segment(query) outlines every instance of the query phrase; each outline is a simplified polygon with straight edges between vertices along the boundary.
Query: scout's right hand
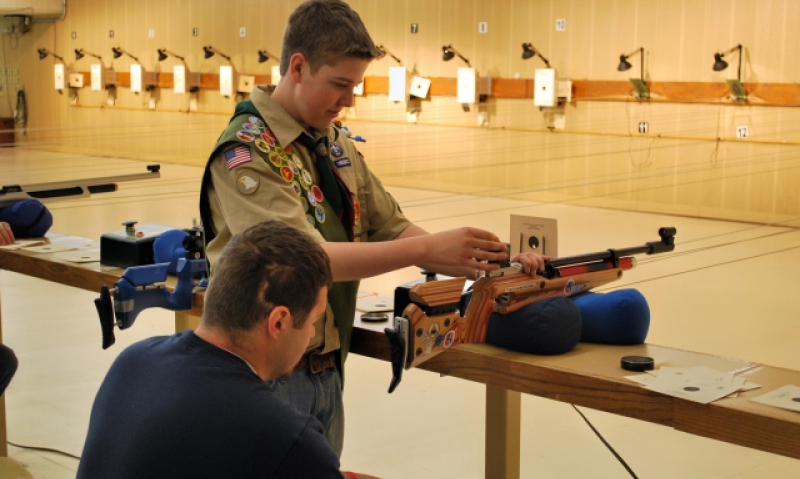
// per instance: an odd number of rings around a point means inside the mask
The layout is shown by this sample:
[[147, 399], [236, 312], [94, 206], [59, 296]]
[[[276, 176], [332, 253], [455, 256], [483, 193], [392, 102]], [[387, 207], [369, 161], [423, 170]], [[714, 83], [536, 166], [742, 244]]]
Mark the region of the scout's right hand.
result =
[[498, 237], [489, 231], [468, 227], [464, 227], [430, 235], [427, 239], [428, 243], [427, 254], [423, 266], [430, 270], [453, 276], [475, 277], [476, 270], [485, 271], [490, 271], [499, 267], [497, 264], [487, 263], [487, 261], [508, 261], [508, 255], [506, 245], [499, 241]]

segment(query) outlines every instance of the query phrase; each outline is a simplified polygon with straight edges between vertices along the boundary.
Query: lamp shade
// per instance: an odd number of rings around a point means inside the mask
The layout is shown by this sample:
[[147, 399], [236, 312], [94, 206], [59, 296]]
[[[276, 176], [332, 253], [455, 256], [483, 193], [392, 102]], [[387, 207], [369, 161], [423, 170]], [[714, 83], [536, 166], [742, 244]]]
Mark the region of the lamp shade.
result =
[[443, 59], [444, 61], [448, 61], [455, 57], [455, 53], [448, 47], [450, 46], [444, 46], [442, 47], [443, 53]]
[[722, 54], [718, 53], [714, 54], [715, 62], [713, 66], [713, 70], [716, 71], [721, 71], [727, 68], [728, 67], [728, 63], [722, 59]]
[[630, 62], [627, 61], [627, 57], [624, 55], [620, 55], [620, 62], [618, 66], [618, 71], [625, 71], [629, 70], [632, 66]]

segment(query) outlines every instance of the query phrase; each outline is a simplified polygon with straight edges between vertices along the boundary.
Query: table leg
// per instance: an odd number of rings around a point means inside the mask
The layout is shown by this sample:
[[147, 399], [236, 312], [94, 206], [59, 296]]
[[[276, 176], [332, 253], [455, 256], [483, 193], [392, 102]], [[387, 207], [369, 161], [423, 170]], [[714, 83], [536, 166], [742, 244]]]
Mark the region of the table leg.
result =
[[485, 478], [490, 479], [520, 479], [520, 444], [521, 396], [519, 392], [510, 391], [503, 388], [487, 385], [486, 396], [486, 436], [485, 459]]
[[189, 315], [181, 312], [175, 312], [175, 332], [180, 332], [184, 331], [188, 329], [196, 329], [200, 322], [201, 318], [196, 316]]

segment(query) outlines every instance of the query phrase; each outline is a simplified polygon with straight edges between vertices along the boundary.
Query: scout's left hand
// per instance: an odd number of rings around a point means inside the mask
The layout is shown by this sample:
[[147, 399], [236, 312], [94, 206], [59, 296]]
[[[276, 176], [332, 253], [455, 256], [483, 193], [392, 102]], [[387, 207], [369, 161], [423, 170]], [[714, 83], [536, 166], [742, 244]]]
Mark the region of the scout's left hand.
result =
[[550, 259], [551, 257], [528, 252], [517, 255], [511, 259], [512, 264], [515, 262], [523, 264], [523, 271], [533, 276], [535, 276], [537, 272], [544, 271], [545, 261]]

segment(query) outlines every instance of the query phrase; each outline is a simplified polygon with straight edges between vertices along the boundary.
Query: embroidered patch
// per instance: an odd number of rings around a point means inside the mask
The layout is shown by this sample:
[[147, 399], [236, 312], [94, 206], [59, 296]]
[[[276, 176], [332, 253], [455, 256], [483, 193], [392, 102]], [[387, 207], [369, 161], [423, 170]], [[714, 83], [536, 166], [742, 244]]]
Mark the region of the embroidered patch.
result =
[[254, 134], [261, 134], [260, 127], [255, 124], [251, 123], [246, 123], [242, 125], [242, 129], [246, 131], [250, 132]]
[[272, 152], [268, 154], [268, 158], [271, 164], [275, 166], [276, 167], [280, 167], [282, 166], [282, 162], [278, 154], [274, 152]]
[[313, 216], [309, 214], [306, 214], [306, 216], [307, 220], [312, 227], [315, 226], [315, 220]]
[[250, 116], [248, 119], [250, 123], [254, 124], [260, 128], [264, 128], [265, 126], [264, 122], [259, 118], [255, 116]]
[[261, 151], [265, 153], [269, 152], [268, 151], [269, 146], [268, 146], [267, 142], [260, 138], [257, 138], [254, 143], [257, 148]]
[[260, 182], [259, 178], [255, 175], [250, 172], [246, 171], [242, 171], [237, 175], [236, 184], [238, 191], [243, 194], [248, 195], [254, 193], [258, 189]]
[[318, 202], [313, 193], [313, 191], [308, 191], [307, 196], [307, 198], [311, 206], [315, 206], [319, 203]]
[[343, 155], [343, 149], [336, 143], [331, 141], [330, 146], [330, 151], [332, 156], [337, 158]]
[[316, 218], [319, 223], [324, 223], [325, 221], [325, 212], [322, 206], [323, 205], [317, 205], [315, 208], [315, 214]]
[[321, 203], [322, 202], [324, 197], [323, 196], [322, 190], [316, 185], [314, 185], [311, 189], [310, 193], [315, 197], [316, 201]]
[[351, 161], [348, 157], [344, 157], [333, 161], [335, 165], [338, 168], [348, 167], [351, 166]]
[[298, 196], [302, 198], [303, 192], [302, 194], [302, 190], [300, 186], [296, 181], [292, 181], [292, 186]]
[[242, 141], [245, 142], [252, 142], [255, 140], [255, 136], [252, 133], [245, 130], [241, 130], [236, 133], [237, 138]]
[[291, 182], [294, 178], [294, 176], [292, 172], [289, 168], [285, 166], [281, 168], [281, 174], [283, 177], [287, 182]]
[[243, 146], [237, 146], [224, 152], [224, 156], [226, 160], [227, 169], [231, 170], [235, 167], [252, 161], [249, 147]]
[[271, 147], [275, 147], [276, 145], [276, 140], [269, 130], [266, 131], [260, 135], [262, 140], [263, 140]]

